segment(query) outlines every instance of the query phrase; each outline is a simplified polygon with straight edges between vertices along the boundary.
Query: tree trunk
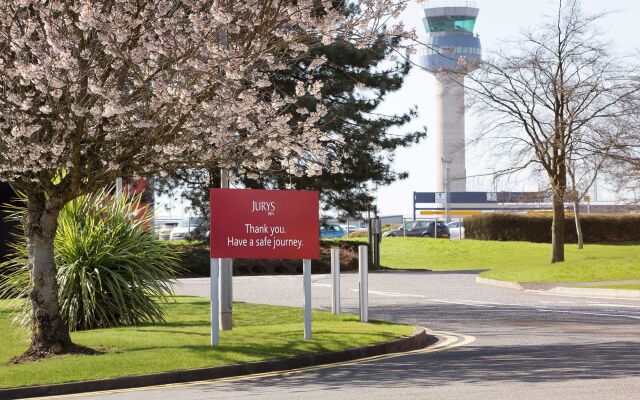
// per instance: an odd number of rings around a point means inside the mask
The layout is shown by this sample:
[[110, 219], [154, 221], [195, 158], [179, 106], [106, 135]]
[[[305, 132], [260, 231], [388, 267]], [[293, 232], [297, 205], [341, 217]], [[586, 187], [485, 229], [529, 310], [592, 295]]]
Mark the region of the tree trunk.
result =
[[28, 193], [28, 203], [27, 212], [24, 219], [24, 228], [27, 239], [28, 261], [28, 267], [30, 276], [29, 297], [32, 306], [31, 315], [32, 330], [30, 347], [25, 354], [36, 358], [50, 354], [62, 353], [68, 350], [72, 344], [68, 328], [61, 317], [58, 300], [57, 270], [54, 255], [54, 239], [57, 227], [57, 219], [61, 207], [52, 207], [51, 202], [46, 200], [44, 193]]
[[578, 245], [578, 249], [583, 249], [584, 247], [583, 231], [582, 230], [580, 216], [580, 205], [578, 200], [574, 198], [574, 215], [576, 228]]
[[553, 211], [552, 234], [552, 263], [563, 262], [565, 261], [564, 251], [565, 231], [564, 197], [564, 193], [557, 189], [553, 191]]

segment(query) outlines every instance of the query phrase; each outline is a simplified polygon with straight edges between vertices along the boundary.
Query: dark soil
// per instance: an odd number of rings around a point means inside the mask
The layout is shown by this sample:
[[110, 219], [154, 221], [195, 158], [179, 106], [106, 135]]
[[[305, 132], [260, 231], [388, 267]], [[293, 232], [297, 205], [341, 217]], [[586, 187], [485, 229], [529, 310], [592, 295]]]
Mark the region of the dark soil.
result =
[[7, 364], [10, 365], [24, 364], [25, 363], [39, 361], [53, 356], [69, 354], [80, 355], [97, 355], [104, 354], [104, 352], [80, 345], [72, 344], [69, 346], [63, 347], [55, 346], [47, 350], [37, 349], [30, 347], [25, 353], [10, 360]]

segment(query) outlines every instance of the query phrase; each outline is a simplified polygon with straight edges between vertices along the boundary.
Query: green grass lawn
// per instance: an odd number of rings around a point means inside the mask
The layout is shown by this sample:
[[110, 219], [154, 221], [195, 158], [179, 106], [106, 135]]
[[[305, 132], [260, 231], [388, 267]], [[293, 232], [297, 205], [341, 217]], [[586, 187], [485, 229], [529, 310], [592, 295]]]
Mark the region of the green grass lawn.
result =
[[28, 338], [17, 336], [14, 327], [10, 325], [12, 311], [7, 301], [0, 301], [0, 388], [37, 385], [153, 373], [157, 372], [216, 366], [292, 356], [313, 352], [336, 350], [384, 341], [413, 333], [414, 327], [380, 322], [361, 324], [354, 315], [333, 316], [327, 312], [313, 312], [313, 341], [303, 341], [303, 310], [299, 308], [278, 307], [240, 303], [234, 304], [234, 330], [221, 332], [219, 348], [209, 347], [210, 333], [209, 302], [204, 298], [177, 297], [175, 302], [166, 305], [167, 320], [165, 324], [109, 329], [103, 329], [72, 333], [72, 339], [76, 343], [105, 351], [105, 355], [59, 356], [36, 362], [18, 365], [6, 365], [11, 358], [20, 354], [27, 348]]
[[507, 242], [464, 240], [439, 240], [419, 238], [384, 238], [381, 247], [382, 266], [394, 269], [427, 269], [437, 271], [487, 269], [480, 276], [494, 279], [519, 282], [582, 282], [624, 280], [640, 280], [640, 243], [614, 244], [586, 244], [584, 250], [579, 250], [572, 244], [565, 246], [566, 262], [552, 265], [550, 261], [551, 255], [551, 245], [525, 242]]
[[632, 284], [626, 285], [622, 284], [624, 285], [614, 285], [592, 286], [588, 287], [591, 288], [595, 288], [612, 289], [633, 290], [640, 290], [640, 284]]

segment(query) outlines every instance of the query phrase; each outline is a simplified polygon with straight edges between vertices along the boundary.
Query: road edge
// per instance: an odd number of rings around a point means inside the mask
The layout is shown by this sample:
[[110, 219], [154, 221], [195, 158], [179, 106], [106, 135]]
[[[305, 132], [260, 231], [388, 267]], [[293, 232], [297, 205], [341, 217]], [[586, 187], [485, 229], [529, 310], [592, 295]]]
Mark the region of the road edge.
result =
[[410, 336], [400, 338], [385, 342], [337, 351], [303, 355], [294, 357], [225, 366], [204, 368], [116, 378], [38, 386], [0, 389], [0, 399], [15, 399], [35, 397], [55, 396], [100, 391], [125, 389], [226, 378], [244, 376], [272, 372], [279, 372], [315, 366], [345, 362], [388, 354], [409, 352], [425, 348], [438, 342], [438, 338], [427, 333], [423, 327], [416, 327], [416, 331]]
[[511, 289], [520, 291], [524, 290], [523, 286], [515, 282], [506, 281], [502, 281], [476, 276], [475, 282], [478, 284], [486, 285], [503, 288]]
[[621, 299], [640, 300], [640, 291], [617, 289], [594, 288], [584, 287], [556, 287], [546, 290], [532, 290], [526, 289], [520, 284], [516, 282], [502, 281], [476, 276], [476, 284], [486, 285], [491, 286], [521, 291], [535, 292], [555, 295], [566, 296], [601, 298], [610, 298]]
[[558, 287], [545, 291], [549, 293], [566, 296], [580, 296], [597, 297], [610, 298], [623, 299], [640, 300], [640, 291], [617, 289], [594, 288], [582, 287]]

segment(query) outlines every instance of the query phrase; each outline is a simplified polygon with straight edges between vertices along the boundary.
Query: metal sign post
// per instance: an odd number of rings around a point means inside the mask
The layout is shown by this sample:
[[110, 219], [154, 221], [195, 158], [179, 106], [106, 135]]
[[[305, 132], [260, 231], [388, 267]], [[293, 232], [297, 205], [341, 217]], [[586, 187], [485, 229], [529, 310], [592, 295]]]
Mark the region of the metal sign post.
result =
[[311, 289], [311, 260], [306, 258], [303, 262], [303, 275], [304, 297], [304, 340], [312, 340], [311, 323], [311, 310], [312, 306]]
[[220, 268], [220, 259], [216, 258], [210, 258], [210, 288], [211, 310], [211, 346], [218, 346], [219, 342], [219, 291], [218, 280]]
[[292, 259], [303, 260], [304, 306], [304, 338], [311, 341], [311, 259], [320, 259], [319, 193], [312, 191], [286, 191], [219, 188], [210, 190], [211, 217], [210, 221], [211, 279], [211, 290], [212, 346], [218, 345], [218, 328], [225, 329], [225, 323], [231, 328], [231, 301], [232, 297], [231, 274], [231, 258], [283, 259]]
[[123, 179], [122, 177], [118, 177], [117, 179], [116, 177], [116, 196], [121, 197], [123, 194]]
[[374, 268], [379, 268], [381, 264], [380, 259], [380, 247], [382, 236], [382, 229], [381, 222], [380, 218], [376, 216], [373, 220], [374, 226], [374, 232], [373, 236], [374, 240], [373, 239], [374, 246], [372, 249], [372, 259]]
[[340, 249], [337, 247], [331, 247], [331, 266], [332, 288], [332, 314], [341, 314], [340, 297]]
[[[232, 294], [233, 278], [232, 259], [228, 258], [222, 258], [220, 261], [220, 287], [219, 291], [220, 317], [220, 328], [223, 330], [232, 330], [233, 313], [233, 299]], [[229, 188], [229, 171], [226, 169], [220, 169], [220, 188]]]

